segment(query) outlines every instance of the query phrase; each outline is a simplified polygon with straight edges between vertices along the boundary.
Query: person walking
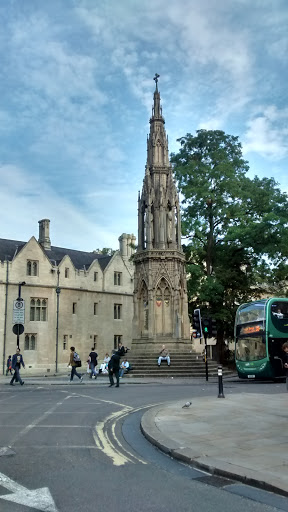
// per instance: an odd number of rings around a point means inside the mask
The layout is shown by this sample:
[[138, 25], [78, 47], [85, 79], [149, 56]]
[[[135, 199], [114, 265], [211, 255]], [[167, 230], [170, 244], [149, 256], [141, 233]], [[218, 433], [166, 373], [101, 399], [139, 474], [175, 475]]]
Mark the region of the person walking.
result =
[[98, 355], [95, 351], [95, 349], [93, 346], [89, 355], [90, 371], [90, 378], [92, 379], [94, 374], [95, 380], [97, 377], [96, 369], [97, 363], [97, 359]]
[[110, 383], [109, 387], [111, 387], [115, 385], [113, 375], [115, 375], [116, 381], [116, 387], [119, 387], [119, 377], [120, 359], [121, 355], [120, 357], [119, 351], [118, 351], [114, 353], [112, 351], [112, 355], [113, 354], [108, 364], [109, 377]]
[[12, 368], [14, 372], [13, 376], [10, 382], [10, 385], [14, 386], [14, 380], [18, 381], [22, 386], [24, 383], [21, 378], [20, 374], [20, 370], [21, 364], [25, 370], [25, 366], [23, 358], [21, 354], [20, 355], [20, 351], [19, 347], [17, 347], [16, 352], [13, 356], [12, 359]]
[[79, 379], [82, 383], [83, 382], [83, 378], [81, 374], [78, 373], [76, 368], [79, 367], [76, 361], [75, 360], [75, 354], [76, 354], [74, 345], [71, 347], [70, 348], [70, 357], [69, 361], [68, 366], [71, 366], [71, 371], [70, 382], [74, 381], [73, 380], [74, 375], [76, 375]]
[[10, 371], [11, 376], [12, 374], [12, 360], [11, 355], [9, 355], [7, 361], [6, 366], [7, 364], [6, 373], [6, 377]]

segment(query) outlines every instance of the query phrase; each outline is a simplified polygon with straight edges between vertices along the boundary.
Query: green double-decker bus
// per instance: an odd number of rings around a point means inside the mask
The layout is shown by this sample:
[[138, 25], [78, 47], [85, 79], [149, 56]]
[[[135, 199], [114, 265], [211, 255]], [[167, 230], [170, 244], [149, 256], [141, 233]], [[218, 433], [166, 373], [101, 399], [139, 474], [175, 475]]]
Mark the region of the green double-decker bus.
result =
[[273, 379], [284, 377], [285, 373], [283, 362], [283, 355], [282, 346], [285, 341], [288, 341], [288, 299], [282, 298], [271, 298], [243, 304], [237, 309], [235, 324], [235, 357], [238, 376], [245, 379]]

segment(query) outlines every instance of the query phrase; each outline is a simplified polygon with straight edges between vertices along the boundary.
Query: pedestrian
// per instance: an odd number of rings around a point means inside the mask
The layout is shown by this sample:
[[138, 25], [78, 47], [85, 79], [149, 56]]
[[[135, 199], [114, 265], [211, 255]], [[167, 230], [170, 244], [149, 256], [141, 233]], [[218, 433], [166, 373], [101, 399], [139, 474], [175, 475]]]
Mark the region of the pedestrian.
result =
[[123, 359], [125, 360], [121, 363], [119, 374], [119, 378], [122, 378], [124, 374], [124, 373], [128, 373], [130, 367], [129, 363], [127, 359]]
[[120, 359], [120, 355], [118, 350], [114, 354], [112, 350], [112, 355], [110, 360], [108, 364], [109, 377], [110, 383], [109, 387], [111, 387], [115, 385], [113, 375], [115, 375], [116, 381], [116, 387], [119, 387], [119, 377]]
[[6, 366], [7, 364], [6, 373], [6, 377], [10, 371], [11, 376], [12, 374], [12, 360], [11, 355], [9, 355], [7, 361]]
[[108, 372], [108, 364], [110, 360], [110, 357], [108, 353], [106, 353], [103, 362], [100, 366], [99, 373], [107, 374]]
[[[81, 374], [78, 373], [76, 368], [80, 366], [79, 365], [78, 361], [76, 361], [76, 358], [79, 357], [75, 350], [75, 347], [73, 346], [71, 347], [70, 348], [70, 357], [69, 361], [68, 366], [71, 366], [71, 371], [70, 382], [74, 381], [73, 380], [74, 375], [76, 375], [79, 379], [82, 383], [83, 382], [83, 378]], [[80, 365], [81, 367], [81, 362], [79, 358]]]
[[24, 380], [23, 382], [20, 375], [20, 370], [21, 364], [25, 370], [25, 366], [23, 358], [21, 354], [20, 355], [20, 351], [19, 347], [17, 347], [16, 352], [13, 356], [12, 359], [12, 368], [14, 372], [13, 376], [10, 382], [10, 385], [14, 386], [14, 380], [22, 385], [24, 384]]
[[96, 369], [97, 363], [97, 359], [98, 355], [96, 352], [94, 347], [92, 347], [89, 355], [90, 371], [90, 378], [92, 379], [94, 374], [95, 380], [97, 377]]
[[118, 350], [116, 351], [119, 355], [120, 357], [124, 356], [125, 353], [127, 353], [127, 347], [125, 348], [122, 343], [123, 342], [119, 342], [118, 345]]
[[158, 361], [158, 365], [160, 368], [161, 362], [162, 360], [166, 360], [169, 367], [170, 365], [170, 358], [168, 348], [167, 350], [165, 346], [163, 343], [162, 348], [159, 354]]
[[288, 392], [288, 342], [284, 342], [282, 346], [282, 350], [284, 351], [283, 361], [284, 367], [286, 370], [286, 387]]

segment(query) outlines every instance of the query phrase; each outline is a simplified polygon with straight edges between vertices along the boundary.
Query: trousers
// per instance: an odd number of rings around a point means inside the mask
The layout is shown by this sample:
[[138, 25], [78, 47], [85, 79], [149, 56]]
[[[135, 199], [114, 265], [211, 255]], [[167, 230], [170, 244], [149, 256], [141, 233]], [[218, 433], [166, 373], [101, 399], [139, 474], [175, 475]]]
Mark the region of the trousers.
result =
[[109, 370], [109, 376], [110, 384], [113, 385], [114, 385], [114, 381], [113, 374], [115, 374], [116, 380], [116, 385], [119, 386], [119, 369], [112, 369], [114, 370]]
[[16, 365], [15, 369], [14, 374], [10, 382], [12, 385], [14, 381], [14, 380], [18, 381], [21, 385], [22, 381], [20, 374], [20, 367], [19, 369]]

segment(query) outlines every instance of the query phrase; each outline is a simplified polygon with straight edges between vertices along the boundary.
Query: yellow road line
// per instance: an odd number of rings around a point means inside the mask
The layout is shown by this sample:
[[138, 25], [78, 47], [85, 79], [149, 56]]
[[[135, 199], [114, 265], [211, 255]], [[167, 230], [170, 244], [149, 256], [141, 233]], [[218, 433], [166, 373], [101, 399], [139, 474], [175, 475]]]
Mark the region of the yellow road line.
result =
[[[122, 411], [118, 411], [113, 413], [107, 417], [104, 421], [97, 424], [93, 433], [94, 438], [97, 448], [102, 449], [105, 454], [112, 459], [114, 465], [118, 466], [123, 465], [128, 462], [135, 463], [134, 461], [144, 464], [148, 463], [141, 458], [136, 456], [129, 451], [122, 445], [120, 441], [117, 437], [115, 431], [116, 425], [118, 421], [126, 416], [132, 412], [136, 412], [140, 410], [146, 409], [160, 404], [150, 404], [145, 406], [134, 409], [125, 407], [126, 410]], [[128, 455], [126, 456], [116, 448], [116, 447], [111, 441], [108, 436], [108, 432], [103, 431], [109, 422], [113, 422], [111, 426], [111, 430], [114, 443], [123, 451]]]

